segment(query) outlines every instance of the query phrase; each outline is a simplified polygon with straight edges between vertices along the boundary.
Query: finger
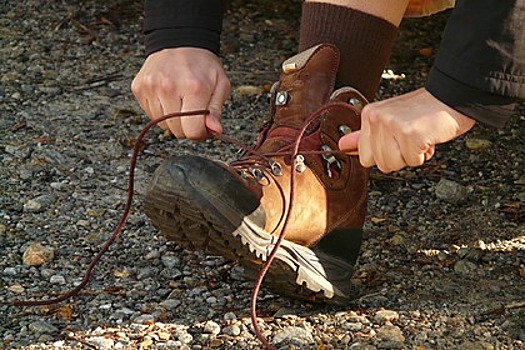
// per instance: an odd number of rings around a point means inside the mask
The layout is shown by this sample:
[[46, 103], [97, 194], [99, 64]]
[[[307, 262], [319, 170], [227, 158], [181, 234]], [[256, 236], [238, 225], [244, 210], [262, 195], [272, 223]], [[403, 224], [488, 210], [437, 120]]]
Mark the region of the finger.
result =
[[427, 161], [431, 159], [435, 153], [435, 146], [431, 146], [425, 151], [424, 155], [425, 161]]
[[359, 134], [358, 143], [359, 156], [361, 165], [365, 167], [371, 167], [375, 165], [375, 161], [373, 156], [371, 144], [371, 132], [368, 109], [368, 105], [363, 108], [361, 115], [361, 129]]
[[412, 142], [414, 141], [410, 138], [408, 139], [403, 137], [404, 142], [399, 143], [400, 151], [405, 162], [407, 166], [415, 167], [423, 164], [425, 160], [425, 153], [415, 145]]
[[[162, 108], [157, 98], [153, 99], [148, 99], [146, 100], [147, 106], [146, 104], [143, 108], [146, 112], [149, 118], [154, 121], [155, 120], [159, 118], [159, 116], [162, 116]], [[160, 127], [165, 130], [167, 129], [167, 124], [164, 122], [160, 122], [162, 123], [156, 124]]]
[[215, 90], [211, 97], [208, 107], [210, 114], [206, 116], [205, 120], [205, 124], [207, 128], [219, 134], [223, 132], [223, 129], [221, 123], [222, 108], [230, 93], [231, 88], [229, 80], [227, 79], [221, 79], [219, 80]]
[[[159, 103], [162, 109], [161, 110], [159, 117], [167, 115], [173, 113], [177, 113], [181, 111], [181, 102], [180, 98], [176, 97], [169, 98], [171, 97], [164, 98], [166, 97], [160, 97]], [[181, 139], [187, 138], [181, 125], [180, 117], [175, 117], [166, 120], [166, 123], [169, 129], [173, 134], [176, 138]]]
[[[202, 140], [208, 135], [205, 123], [205, 116], [203, 115], [196, 116], [182, 117], [180, 119], [181, 127], [186, 137], [193, 140]], [[185, 96], [182, 98], [181, 112], [208, 109], [209, 102], [212, 94], [206, 93], [199, 93]]]
[[339, 139], [339, 149], [346, 152], [348, 154], [357, 154], [359, 139], [360, 135], [360, 131], [356, 131], [345, 135]]
[[373, 146], [376, 164], [379, 170], [384, 173], [388, 173], [399, 170], [406, 166], [405, 160], [403, 158], [397, 140], [392, 136], [383, 134], [381, 138], [377, 138], [377, 142]]

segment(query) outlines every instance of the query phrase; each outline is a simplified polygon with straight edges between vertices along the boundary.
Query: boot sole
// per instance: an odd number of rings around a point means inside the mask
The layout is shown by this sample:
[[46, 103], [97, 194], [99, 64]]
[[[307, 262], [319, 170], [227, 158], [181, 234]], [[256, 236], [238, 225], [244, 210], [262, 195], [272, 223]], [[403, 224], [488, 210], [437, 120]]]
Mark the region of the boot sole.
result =
[[[248, 278], [254, 279], [277, 241], [277, 237], [266, 232], [245, 217], [231, 209], [219, 198], [203, 195], [192, 183], [191, 179], [183, 175], [184, 181], [180, 181], [180, 172], [176, 182], [169, 175], [176, 171], [172, 165], [168, 171], [162, 164], [154, 176], [153, 183], [144, 201], [145, 213], [168, 240], [173, 241], [190, 250], [199, 249], [210, 255], [220, 255], [242, 264]], [[349, 304], [353, 292], [350, 280], [353, 271], [353, 266], [341, 260], [321, 252], [288, 241], [284, 239], [267, 273], [263, 285], [270, 290], [282, 295], [309, 301], [340, 305]]]

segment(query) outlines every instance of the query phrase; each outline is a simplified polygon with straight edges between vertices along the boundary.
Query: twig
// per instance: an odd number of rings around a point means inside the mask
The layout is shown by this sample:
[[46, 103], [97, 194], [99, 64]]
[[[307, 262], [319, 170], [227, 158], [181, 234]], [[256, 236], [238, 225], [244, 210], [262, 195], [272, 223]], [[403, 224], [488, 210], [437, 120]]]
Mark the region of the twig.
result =
[[499, 308], [496, 308], [482, 314], [482, 316], [492, 315], [494, 314], [499, 315], [503, 315], [506, 311], [514, 309], [523, 308], [525, 307], [525, 301], [522, 301], [518, 302], [514, 302], [503, 306]]

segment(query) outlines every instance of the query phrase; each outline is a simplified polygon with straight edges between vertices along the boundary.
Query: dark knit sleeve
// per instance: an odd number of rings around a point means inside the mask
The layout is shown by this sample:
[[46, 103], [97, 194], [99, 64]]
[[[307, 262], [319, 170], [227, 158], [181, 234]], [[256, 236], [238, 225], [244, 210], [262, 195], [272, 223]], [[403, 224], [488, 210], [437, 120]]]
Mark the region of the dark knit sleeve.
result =
[[147, 55], [165, 48], [182, 47], [195, 47], [207, 49], [218, 55], [220, 50], [220, 36], [222, 28], [222, 22], [227, 0], [146, 0], [145, 5], [145, 21], [144, 25], [146, 53]]
[[475, 0], [458, 0], [445, 29], [443, 40], [434, 65], [431, 71], [425, 88], [437, 98], [454, 109], [481, 122], [494, 126], [502, 126], [513, 112], [516, 100], [525, 98], [525, 0], [506, 1], [496, 0], [479, 1]]

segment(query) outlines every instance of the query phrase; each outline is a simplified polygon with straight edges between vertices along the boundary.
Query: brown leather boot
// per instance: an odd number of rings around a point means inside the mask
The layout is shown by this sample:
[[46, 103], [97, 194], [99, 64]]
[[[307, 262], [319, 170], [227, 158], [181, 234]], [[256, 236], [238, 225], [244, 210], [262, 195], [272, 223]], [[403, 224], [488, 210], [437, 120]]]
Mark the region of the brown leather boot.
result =
[[[271, 117], [270, 123], [263, 130], [254, 148], [258, 152], [269, 156], [264, 158], [249, 154], [228, 165], [195, 156], [178, 156], [167, 159], [156, 171], [153, 182], [145, 201], [145, 212], [168, 239], [190, 249], [197, 248], [211, 254], [218, 254], [239, 262], [249, 271], [256, 271], [272, 250], [282, 229], [290, 197], [290, 172], [295, 171], [296, 188], [291, 216], [285, 234], [285, 238], [265, 279], [264, 286], [280, 294], [316, 301], [341, 304], [350, 300], [352, 290], [350, 281], [360, 248], [367, 198], [368, 170], [361, 166], [357, 157], [337, 154], [309, 154], [305, 152], [337, 150], [339, 138], [346, 133], [360, 128], [360, 109], [367, 100], [355, 89], [345, 88], [332, 92], [339, 62], [338, 50], [333, 45], [318, 45], [285, 61], [279, 83], [274, 86]], [[290, 165], [292, 146], [307, 118], [318, 108], [328, 104], [327, 109], [316, 117], [306, 130], [295, 164]]]

